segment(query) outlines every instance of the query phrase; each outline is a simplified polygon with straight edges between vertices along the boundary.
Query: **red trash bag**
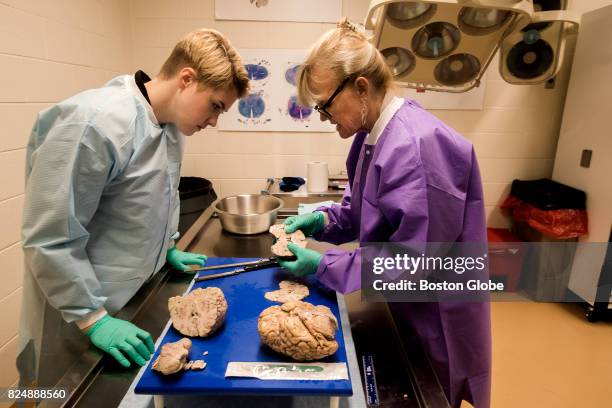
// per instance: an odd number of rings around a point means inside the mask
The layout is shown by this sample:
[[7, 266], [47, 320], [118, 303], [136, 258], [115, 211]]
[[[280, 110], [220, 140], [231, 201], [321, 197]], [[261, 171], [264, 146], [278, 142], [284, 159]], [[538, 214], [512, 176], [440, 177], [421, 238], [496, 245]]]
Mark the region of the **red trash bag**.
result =
[[516, 222], [525, 222], [533, 229], [553, 238], [560, 239], [576, 238], [588, 234], [588, 219], [586, 209], [586, 197], [584, 192], [547, 179], [527, 181], [514, 180], [510, 194], [500, 207], [512, 217]]

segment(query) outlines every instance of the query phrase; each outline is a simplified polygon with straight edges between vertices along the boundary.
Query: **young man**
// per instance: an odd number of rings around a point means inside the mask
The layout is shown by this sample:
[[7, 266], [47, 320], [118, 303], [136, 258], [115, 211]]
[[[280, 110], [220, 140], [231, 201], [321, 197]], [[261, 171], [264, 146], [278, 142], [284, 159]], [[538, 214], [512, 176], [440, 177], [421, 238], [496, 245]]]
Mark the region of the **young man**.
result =
[[26, 172], [26, 195], [22, 233], [25, 259], [20, 353], [18, 359], [22, 385], [53, 385], [49, 366], [62, 363], [51, 357], [70, 342], [80, 343], [85, 337], [77, 331], [77, 327], [98, 347], [113, 356], [122, 366], [143, 365], [153, 352], [153, 342], [150, 334], [130, 323], [113, 317], [149, 278], [159, 271], [166, 261], [179, 270], [187, 270], [190, 264], [204, 265], [207, 256], [182, 252], [175, 248], [179, 210], [178, 188], [184, 138], [217, 122], [218, 116], [248, 91], [248, 75], [238, 54], [225, 37], [215, 30], [202, 29], [187, 34], [175, 47], [158, 75], [151, 80], [144, 72], [116, 77], [101, 88], [85, 91], [39, 113], [28, 144]]

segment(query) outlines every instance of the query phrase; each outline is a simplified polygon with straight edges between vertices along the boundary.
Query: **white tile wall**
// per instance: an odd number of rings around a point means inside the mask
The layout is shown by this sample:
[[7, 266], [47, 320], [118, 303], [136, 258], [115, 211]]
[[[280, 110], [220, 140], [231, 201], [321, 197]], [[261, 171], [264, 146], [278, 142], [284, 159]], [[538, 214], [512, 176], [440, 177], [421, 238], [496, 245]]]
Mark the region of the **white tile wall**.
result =
[[[184, 19], [188, 18], [186, 6], [186, 2], [182, 0], [131, 0], [131, 6], [132, 16], [137, 16], [140, 18], [152, 18], [156, 19], [169, 18], [173, 18]], [[201, 1], [202, 4], [209, 3], [206, 1]], [[189, 3], [193, 5], [194, 1]]]
[[24, 188], [25, 178], [24, 174], [25, 164], [25, 149], [19, 149], [15, 150], [9, 151], [2, 153], [2, 159], [0, 162], [0, 185], [2, 185], [2, 189], [0, 192], [0, 200], [3, 200], [20, 195], [24, 194]]
[[0, 219], [2, 223], [2, 229], [0, 235], [0, 248], [6, 248], [20, 241], [21, 233], [21, 223], [23, 204], [24, 199], [23, 194], [4, 201], [0, 201]]
[[214, 19], [214, 4], [212, 1], [190, 0], [184, 0], [184, 9], [187, 15], [191, 18], [197, 18], [208, 19], [210, 20]]
[[87, 37], [82, 30], [65, 24], [47, 20], [44, 25], [44, 39], [47, 55], [47, 59], [54, 61], [63, 62], [79, 65], [90, 65], [89, 54], [89, 43]]
[[86, 89], [100, 85], [118, 74], [127, 72], [131, 65], [131, 44], [129, 32], [129, 3], [118, 0], [2, 0], [0, 6], [0, 119], [3, 124], [3, 131], [0, 137], [0, 262], [4, 276], [0, 288], [0, 387], [12, 385], [17, 379], [15, 364], [23, 269], [23, 256], [20, 240], [20, 232], [24, 195], [25, 148], [36, 113], [51, 104]]
[[23, 252], [19, 242], [0, 251], [0, 265], [2, 265], [3, 276], [2, 283], [0, 286], [0, 300], [19, 288], [22, 284], [24, 264]]
[[27, 90], [27, 84], [25, 85], [20, 81], [16, 81], [14, 75], [19, 75], [22, 71], [24, 58], [4, 54], [0, 54], [0, 65], [3, 71], [11, 75], [0, 75], [0, 88], [2, 91], [0, 94], [0, 102], [10, 102], [15, 101], [20, 102], [24, 100], [24, 86]]
[[43, 28], [45, 20], [41, 17], [4, 5], [0, 5], [0, 44], [0, 52], [17, 55], [28, 56], [45, 57], [45, 51], [43, 41]]
[[0, 347], [0, 367], [3, 367], [0, 371], [0, 383], [3, 387], [7, 387], [13, 384], [18, 378], [18, 373], [16, 367], [15, 360], [17, 353], [18, 344], [19, 340], [17, 335], [15, 334], [11, 339]]
[[5, 297], [0, 300], [0, 310], [4, 310], [4, 313], [0, 314], [0, 324], [3, 329], [0, 333], [0, 344], [6, 344], [18, 331], [22, 294], [22, 289], [17, 289]]
[[26, 147], [29, 134], [35, 119], [38, 112], [46, 107], [46, 104], [14, 103], [2, 103], [5, 101], [0, 101], [0, 118], [10, 118], [10, 120], [3, 120], [3, 137], [0, 137], [0, 152]]

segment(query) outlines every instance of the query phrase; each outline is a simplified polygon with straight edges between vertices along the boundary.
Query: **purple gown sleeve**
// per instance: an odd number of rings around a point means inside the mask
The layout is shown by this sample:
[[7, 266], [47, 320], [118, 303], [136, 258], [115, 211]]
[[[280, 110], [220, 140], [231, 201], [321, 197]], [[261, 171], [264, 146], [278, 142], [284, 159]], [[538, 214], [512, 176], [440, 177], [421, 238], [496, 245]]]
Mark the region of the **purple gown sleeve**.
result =
[[[362, 235], [366, 236], [368, 242], [426, 242], [428, 230], [428, 212], [426, 180], [415, 145], [407, 137], [404, 142], [386, 149], [382, 146], [380, 153], [370, 168], [369, 179], [364, 190], [361, 212], [361, 220], [351, 220], [355, 222], [361, 222]], [[351, 252], [333, 249], [326, 252], [316, 272], [317, 278], [325, 285], [341, 293], [349, 293], [361, 288], [361, 248]], [[367, 194], [369, 187], [374, 189], [375, 202], [371, 202]]]
[[460, 236], [456, 241], [463, 242], [487, 243], [486, 228], [486, 222], [484, 208], [484, 201], [481, 178], [479, 167], [474, 149], [472, 149], [471, 162], [472, 164], [468, 191], [466, 197], [465, 210], [463, 228]]
[[313, 237], [319, 241], [328, 242], [337, 245], [352, 241], [358, 238], [358, 229], [354, 227], [356, 220], [352, 220], [351, 201], [351, 193], [350, 186], [347, 186], [340, 204], [335, 204], [330, 207], [319, 207], [316, 211], [326, 212], [328, 216], [329, 221], [324, 230], [313, 235]]

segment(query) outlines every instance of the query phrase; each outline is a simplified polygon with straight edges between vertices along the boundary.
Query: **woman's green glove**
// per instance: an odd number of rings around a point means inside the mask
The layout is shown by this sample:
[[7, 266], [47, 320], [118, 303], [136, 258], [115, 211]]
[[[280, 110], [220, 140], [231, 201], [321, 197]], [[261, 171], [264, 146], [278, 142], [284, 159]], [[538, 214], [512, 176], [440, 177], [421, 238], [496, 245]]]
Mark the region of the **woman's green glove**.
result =
[[154, 343], [150, 334], [127, 321], [114, 318], [108, 315], [106, 315], [92, 325], [92, 326], [86, 333], [93, 344], [116, 359], [124, 367], [130, 367], [130, 362], [127, 357], [140, 366], [145, 365], [147, 361], [154, 352]]
[[201, 266], [205, 265], [207, 259], [206, 255], [187, 252], [180, 251], [175, 247], [173, 247], [168, 250], [166, 258], [167, 262], [174, 268], [181, 271], [188, 271], [192, 268], [188, 265], [196, 265]]
[[288, 270], [295, 275], [302, 276], [313, 274], [315, 273], [320, 263], [323, 256], [316, 251], [309, 249], [303, 248], [293, 243], [288, 243], [287, 248], [298, 258], [294, 261], [288, 261], [281, 258], [278, 259], [278, 263], [284, 268]]
[[325, 217], [323, 213], [324, 212], [316, 211], [315, 212], [289, 217], [284, 222], [286, 233], [292, 233], [300, 229], [306, 236], [310, 236], [324, 229], [325, 225]]

